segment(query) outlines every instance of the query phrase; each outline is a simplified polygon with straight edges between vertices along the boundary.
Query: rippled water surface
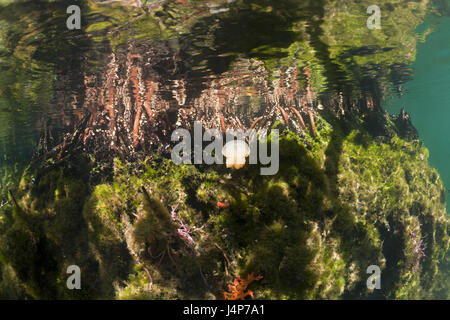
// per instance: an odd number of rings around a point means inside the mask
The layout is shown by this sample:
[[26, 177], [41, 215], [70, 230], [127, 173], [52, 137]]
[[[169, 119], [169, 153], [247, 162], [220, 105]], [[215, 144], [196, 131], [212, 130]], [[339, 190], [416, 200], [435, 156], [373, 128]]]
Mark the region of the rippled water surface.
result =
[[[446, 118], [445, 86], [444, 77], [448, 59], [445, 47], [445, 21], [427, 40], [437, 23], [423, 23], [436, 12], [428, 1], [386, 1], [381, 4], [382, 24], [378, 31], [367, 28], [367, 8], [371, 3], [367, 1], [271, 1], [267, 0], [205, 1], [172, 0], [160, 1], [84, 1], [80, 3], [82, 18], [82, 30], [68, 30], [66, 26], [67, 8], [73, 1], [4, 1], [0, 3], [0, 139], [3, 163], [15, 164], [29, 159], [43, 135], [53, 143], [49, 149], [63, 142], [64, 133], [75, 130], [78, 122], [88, 112], [92, 115], [89, 121], [101, 130], [109, 130], [98, 118], [102, 112], [108, 112], [108, 102], [122, 105], [129, 129], [130, 144], [145, 150], [161, 143], [165, 132], [173, 127], [173, 113], [183, 108], [186, 119], [202, 118], [213, 127], [248, 127], [264, 124], [262, 119], [275, 112], [278, 105], [288, 108], [303, 105], [298, 94], [311, 86], [318, 97], [332, 93], [366, 102], [369, 107], [382, 107], [382, 101], [392, 101], [390, 110], [397, 112], [401, 104], [411, 113], [423, 139], [431, 149], [433, 161], [448, 182], [445, 162], [449, 154]], [[148, 132], [136, 131], [140, 118], [155, 125]], [[142, 108], [126, 115], [126, 109], [136, 100], [143, 102]], [[85, 132], [84, 141], [94, 138], [96, 132]], [[406, 91], [412, 91], [399, 100], [394, 100]], [[217, 116], [216, 110], [223, 110], [225, 117]], [[436, 5], [445, 7], [445, 2], [437, 1]], [[150, 143], [138, 146], [142, 139]]]

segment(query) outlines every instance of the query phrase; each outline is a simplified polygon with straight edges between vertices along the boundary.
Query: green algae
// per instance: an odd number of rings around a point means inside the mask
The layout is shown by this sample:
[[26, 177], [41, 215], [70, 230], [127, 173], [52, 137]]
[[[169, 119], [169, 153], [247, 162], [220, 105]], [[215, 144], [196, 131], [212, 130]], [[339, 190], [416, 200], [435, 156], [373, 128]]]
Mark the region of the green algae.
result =
[[[116, 158], [113, 177], [93, 183], [90, 174], [96, 174], [97, 164], [90, 159], [76, 160], [83, 165], [52, 165], [37, 175], [28, 170], [14, 193], [17, 200], [17, 207], [12, 203], [1, 208], [2, 226], [0, 261], [2, 271], [9, 279], [0, 289], [14, 295], [28, 295], [34, 298], [205, 299], [223, 298], [223, 292], [234, 277], [250, 273], [261, 274], [264, 278], [250, 287], [258, 299], [419, 298], [448, 297], [448, 291], [439, 279], [446, 276], [443, 263], [449, 244], [444, 188], [438, 174], [427, 162], [428, 152], [419, 141], [407, 141], [396, 136], [379, 142], [362, 129], [345, 131], [319, 117], [317, 138], [285, 131], [280, 138], [280, 170], [275, 176], [259, 176], [259, 165], [248, 165], [237, 171], [218, 166], [175, 165], [169, 160], [155, 156], [136, 164], [123, 163]], [[72, 264], [80, 266], [82, 273], [82, 290], [66, 290], [66, 267]], [[381, 267], [381, 290], [372, 291], [366, 288], [367, 268], [370, 264]], [[415, 229], [424, 240], [425, 256], [420, 258], [414, 251], [412, 237]], [[176, 231], [181, 227], [180, 221], [191, 228], [192, 245]], [[173, 211], [179, 220], [170, 219]], [[225, 203], [226, 207], [218, 207], [217, 202]]]

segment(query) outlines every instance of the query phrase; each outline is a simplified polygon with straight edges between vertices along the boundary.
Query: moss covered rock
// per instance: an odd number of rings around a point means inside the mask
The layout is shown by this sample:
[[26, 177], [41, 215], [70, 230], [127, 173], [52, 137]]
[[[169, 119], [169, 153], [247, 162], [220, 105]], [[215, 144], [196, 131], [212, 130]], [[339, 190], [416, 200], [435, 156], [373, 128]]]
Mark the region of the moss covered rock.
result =
[[[154, 156], [139, 163], [126, 164], [116, 159], [111, 179], [91, 179], [96, 173], [94, 161], [77, 159], [77, 165], [62, 163], [36, 175], [28, 170], [14, 193], [17, 201], [2, 207], [1, 268], [8, 281], [2, 281], [0, 294], [11, 291], [18, 296], [28, 295], [35, 298], [205, 299], [224, 298], [223, 293], [236, 276], [263, 275], [262, 279], [249, 285], [258, 299], [418, 298], [449, 297], [441, 278], [448, 277], [445, 259], [449, 244], [447, 215], [445, 209], [445, 192], [438, 173], [427, 164], [428, 153], [418, 140], [406, 141], [394, 134], [390, 138], [376, 139], [364, 129], [345, 130], [320, 118], [317, 122], [317, 137], [300, 136], [285, 130], [280, 137], [280, 170], [275, 176], [260, 176], [258, 165], [247, 165], [239, 170], [226, 169], [224, 165], [202, 166], [176, 165], [170, 160]], [[67, 265], [79, 265], [82, 271], [82, 290], [66, 289]], [[381, 268], [381, 290], [367, 289], [367, 269], [372, 264]]]

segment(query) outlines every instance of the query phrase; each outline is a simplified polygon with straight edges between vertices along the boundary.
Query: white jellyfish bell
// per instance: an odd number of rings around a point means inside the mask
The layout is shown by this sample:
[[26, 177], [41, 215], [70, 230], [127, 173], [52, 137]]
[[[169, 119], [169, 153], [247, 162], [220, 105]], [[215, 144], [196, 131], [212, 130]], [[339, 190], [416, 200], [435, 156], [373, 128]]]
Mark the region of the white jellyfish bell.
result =
[[246, 142], [241, 140], [234, 140], [227, 142], [224, 146], [222, 150], [222, 154], [226, 157], [226, 164], [227, 168], [233, 167], [236, 169], [240, 169], [245, 165], [246, 159], [250, 153], [250, 149]]

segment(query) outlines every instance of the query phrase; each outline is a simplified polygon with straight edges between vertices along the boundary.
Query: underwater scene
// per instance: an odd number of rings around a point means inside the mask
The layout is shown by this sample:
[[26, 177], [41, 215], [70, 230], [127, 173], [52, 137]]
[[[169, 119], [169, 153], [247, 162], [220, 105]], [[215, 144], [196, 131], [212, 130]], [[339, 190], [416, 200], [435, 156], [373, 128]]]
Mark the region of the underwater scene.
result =
[[0, 300], [19, 300], [448, 300], [450, 296], [449, 215], [450, 161], [450, 0], [0, 0]]

